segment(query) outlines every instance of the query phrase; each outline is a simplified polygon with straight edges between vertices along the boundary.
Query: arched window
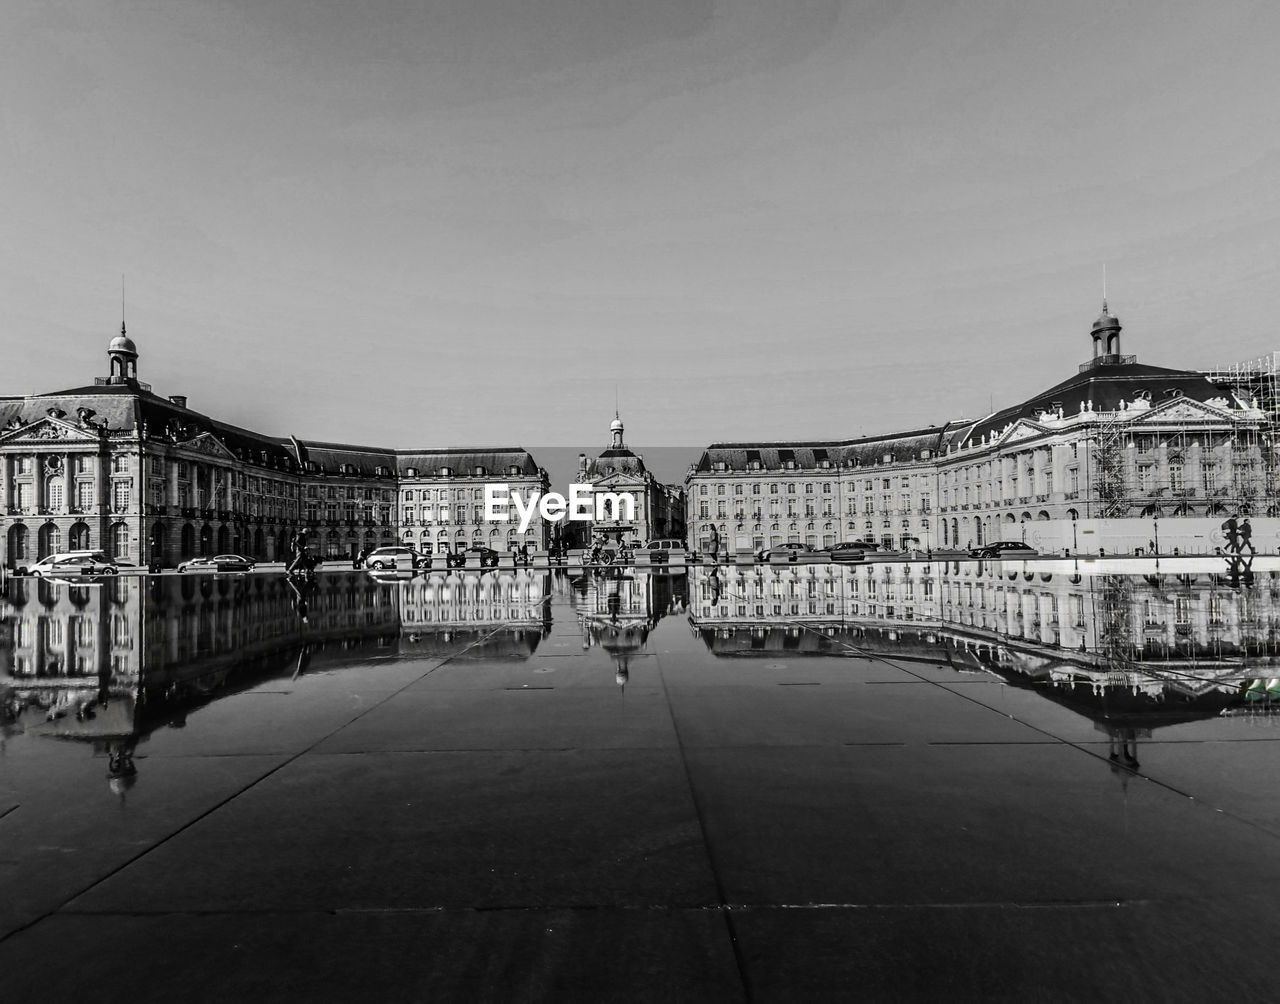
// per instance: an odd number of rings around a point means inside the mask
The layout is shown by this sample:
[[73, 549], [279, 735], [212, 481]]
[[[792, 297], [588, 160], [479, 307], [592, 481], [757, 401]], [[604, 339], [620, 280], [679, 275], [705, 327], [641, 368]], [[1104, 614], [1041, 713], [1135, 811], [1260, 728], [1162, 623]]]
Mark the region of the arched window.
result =
[[39, 558], [42, 558], [61, 550], [61, 533], [58, 527], [52, 523], [47, 523], [40, 529], [38, 539]]
[[27, 527], [22, 524], [16, 524], [10, 528], [8, 536], [8, 553], [12, 562], [28, 560], [29, 556], [28, 533]]
[[130, 534], [128, 526], [123, 522], [116, 522], [111, 527], [111, 550], [112, 556], [118, 559], [125, 559], [129, 557], [130, 551]]
[[88, 550], [90, 547], [90, 529], [88, 525], [82, 522], [77, 522], [71, 526], [69, 533], [69, 547], [73, 550]]

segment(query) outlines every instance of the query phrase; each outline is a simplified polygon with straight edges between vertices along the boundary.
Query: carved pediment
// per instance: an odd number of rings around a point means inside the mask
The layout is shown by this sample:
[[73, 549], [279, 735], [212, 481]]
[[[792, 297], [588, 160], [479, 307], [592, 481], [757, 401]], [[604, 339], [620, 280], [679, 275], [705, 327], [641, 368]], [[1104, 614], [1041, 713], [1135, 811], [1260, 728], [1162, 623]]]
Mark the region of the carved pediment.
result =
[[97, 443], [99, 438], [96, 432], [88, 431], [60, 419], [50, 417], [13, 429], [9, 429], [0, 434], [0, 444], [7, 446], [29, 443], [41, 445], [53, 442], [82, 443]]
[[1022, 440], [1033, 438], [1046, 434], [1049, 430], [1039, 424], [1025, 420], [1020, 420], [996, 439], [1000, 445], [1004, 445]]
[[1220, 408], [1186, 398], [1177, 398], [1141, 413], [1141, 417], [1134, 420], [1132, 425], [1160, 424], [1170, 422], [1205, 421], [1215, 423], [1231, 422], [1231, 416], [1224, 408]]
[[593, 483], [595, 488], [616, 488], [620, 487], [633, 490], [642, 489], [645, 483], [643, 476], [617, 472], [598, 479]]
[[177, 444], [180, 448], [224, 460], [237, 460], [236, 456], [224, 443], [211, 433], [206, 432], [192, 439]]

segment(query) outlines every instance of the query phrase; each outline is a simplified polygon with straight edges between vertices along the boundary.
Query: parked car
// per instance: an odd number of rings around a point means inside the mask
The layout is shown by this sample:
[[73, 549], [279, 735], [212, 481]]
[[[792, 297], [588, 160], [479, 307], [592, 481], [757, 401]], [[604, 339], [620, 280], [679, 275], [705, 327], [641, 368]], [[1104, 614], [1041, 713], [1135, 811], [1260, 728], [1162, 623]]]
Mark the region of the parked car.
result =
[[178, 564], [176, 570], [181, 573], [186, 572], [212, 571], [219, 572], [251, 572], [255, 566], [255, 562], [251, 559], [235, 554], [222, 554], [213, 556], [205, 556], [189, 559]]
[[1035, 548], [1020, 541], [1001, 541], [978, 546], [970, 549], [970, 556], [978, 558], [1023, 557], [1040, 553]]
[[758, 560], [767, 561], [772, 554], [782, 554], [797, 557], [801, 554], [813, 553], [814, 549], [809, 544], [800, 542], [787, 542], [772, 548], [760, 550], [757, 554]]
[[640, 550], [659, 551], [687, 550], [685, 540], [660, 538], [648, 541]]
[[864, 541], [849, 541], [833, 544], [830, 549], [833, 561], [860, 560], [870, 553], [875, 553], [878, 549], [876, 544]]
[[120, 568], [111, 557], [100, 551], [72, 551], [52, 554], [39, 560], [25, 570], [26, 574], [37, 577], [77, 575], [117, 575]]
[[416, 568], [422, 561], [422, 556], [414, 549], [401, 545], [390, 545], [377, 548], [372, 551], [366, 556], [365, 563], [366, 568], [378, 570], [397, 567], [398, 560], [407, 557], [411, 560], [412, 566]]

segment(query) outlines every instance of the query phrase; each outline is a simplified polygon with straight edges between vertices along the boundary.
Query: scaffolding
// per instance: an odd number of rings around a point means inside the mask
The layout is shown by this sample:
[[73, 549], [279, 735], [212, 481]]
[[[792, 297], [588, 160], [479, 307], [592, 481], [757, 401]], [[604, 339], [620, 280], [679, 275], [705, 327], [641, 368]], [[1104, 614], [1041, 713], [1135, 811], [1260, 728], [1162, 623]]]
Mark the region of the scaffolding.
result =
[[1099, 427], [1097, 438], [1096, 470], [1097, 482], [1096, 492], [1099, 508], [1098, 515], [1103, 518], [1122, 517], [1128, 515], [1129, 495], [1124, 446], [1125, 435], [1123, 413], [1117, 411]]
[[1280, 377], [1280, 351], [1256, 359], [1200, 372], [1222, 391], [1222, 397], [1260, 412], [1262, 421], [1235, 421], [1229, 434], [1205, 428], [1201, 420], [1177, 421], [1146, 429], [1132, 425], [1136, 415], [1130, 410], [1101, 415], [1095, 436], [1092, 498], [1098, 517], [1226, 515], [1280, 516]]
[[1235, 445], [1237, 452], [1252, 455], [1252, 447], [1257, 447], [1261, 468], [1259, 478], [1234, 477], [1231, 487], [1242, 509], [1261, 515], [1280, 516], [1280, 487], [1277, 483], [1278, 468], [1277, 449], [1280, 445], [1280, 352], [1272, 352], [1258, 358], [1203, 371], [1203, 375], [1212, 383], [1223, 388], [1242, 403], [1260, 410], [1263, 416], [1262, 428], [1238, 436]]

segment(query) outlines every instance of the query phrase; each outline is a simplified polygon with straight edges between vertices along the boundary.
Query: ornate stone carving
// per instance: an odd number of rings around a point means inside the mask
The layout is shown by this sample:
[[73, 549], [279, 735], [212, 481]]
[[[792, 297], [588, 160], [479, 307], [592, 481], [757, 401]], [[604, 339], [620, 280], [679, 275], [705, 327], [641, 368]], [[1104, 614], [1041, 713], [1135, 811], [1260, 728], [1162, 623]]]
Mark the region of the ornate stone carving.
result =
[[66, 431], [59, 426], [50, 423], [46, 423], [37, 427], [29, 433], [31, 438], [49, 440], [64, 439], [67, 435]]

